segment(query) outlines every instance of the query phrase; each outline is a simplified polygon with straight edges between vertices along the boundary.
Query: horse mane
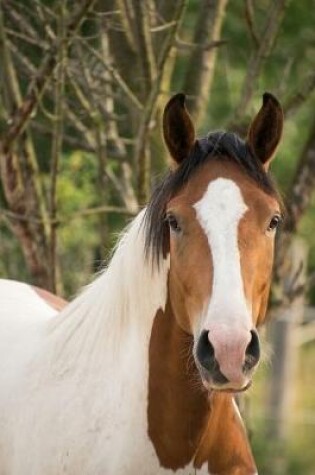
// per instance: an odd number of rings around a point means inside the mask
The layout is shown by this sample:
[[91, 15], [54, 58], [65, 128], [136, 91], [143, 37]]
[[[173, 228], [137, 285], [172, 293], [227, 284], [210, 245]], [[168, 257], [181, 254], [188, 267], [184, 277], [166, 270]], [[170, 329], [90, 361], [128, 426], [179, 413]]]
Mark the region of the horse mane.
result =
[[268, 194], [275, 196], [281, 201], [274, 183], [269, 173], [266, 172], [261, 163], [253, 154], [244, 140], [234, 133], [220, 131], [216, 131], [203, 138], [196, 141], [189, 155], [175, 171], [169, 171], [168, 173], [156, 188], [148, 205], [145, 218], [146, 231], [145, 242], [145, 246], [146, 256], [151, 258], [152, 262], [159, 267], [161, 260], [165, 255], [165, 251], [168, 247], [169, 232], [165, 218], [166, 206], [170, 199], [179, 192], [204, 162], [211, 160], [226, 160], [234, 162], [262, 189]]
[[113, 358], [117, 357], [121, 352], [120, 348], [125, 336], [131, 331], [141, 332], [151, 325], [156, 312], [158, 308], [164, 308], [166, 300], [167, 272], [167, 263], [156, 272], [152, 273], [152, 269], [144, 259], [144, 229], [143, 225], [144, 213], [143, 209], [125, 230], [119, 240], [109, 264], [92, 283], [86, 286], [77, 297], [64, 308], [55, 318], [50, 321], [49, 333], [51, 353], [48, 358], [52, 359], [52, 370], [60, 376], [73, 368], [81, 368], [78, 362], [84, 358], [94, 359], [98, 353], [104, 359], [104, 346], [107, 355], [111, 354]]

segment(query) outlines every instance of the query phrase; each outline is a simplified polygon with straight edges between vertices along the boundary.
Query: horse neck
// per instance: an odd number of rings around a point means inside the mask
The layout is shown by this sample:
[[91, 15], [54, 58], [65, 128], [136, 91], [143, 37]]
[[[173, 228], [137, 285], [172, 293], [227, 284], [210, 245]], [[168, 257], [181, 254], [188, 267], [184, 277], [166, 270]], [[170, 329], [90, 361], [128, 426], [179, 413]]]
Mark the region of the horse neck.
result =
[[189, 463], [193, 459], [207, 424], [209, 416], [209, 401], [208, 394], [202, 388], [192, 356], [192, 336], [185, 333], [177, 324], [168, 299], [165, 312], [159, 311], [154, 321], [150, 343], [149, 354], [149, 386], [148, 409], [148, 430], [161, 464], [175, 470]]
[[135, 219], [120, 240], [115, 252], [107, 269], [59, 314], [50, 324], [49, 337], [55, 368], [60, 373], [69, 371], [71, 367], [80, 368], [91, 366], [102, 368], [107, 363], [109, 367], [114, 360], [116, 368], [124, 348], [129, 349], [136, 344], [145, 347], [144, 340], [149, 338], [154, 317], [158, 308], [164, 308], [166, 300], [167, 274], [168, 262], [164, 260], [159, 269], [153, 271], [150, 263], [145, 259], [144, 242], [143, 210]]

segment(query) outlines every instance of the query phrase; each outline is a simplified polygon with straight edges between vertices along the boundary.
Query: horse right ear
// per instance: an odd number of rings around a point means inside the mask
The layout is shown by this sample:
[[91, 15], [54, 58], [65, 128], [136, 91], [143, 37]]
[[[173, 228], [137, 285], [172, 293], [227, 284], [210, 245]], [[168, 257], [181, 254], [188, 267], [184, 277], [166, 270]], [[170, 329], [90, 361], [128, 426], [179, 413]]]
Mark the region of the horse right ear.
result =
[[264, 93], [262, 107], [252, 122], [248, 132], [247, 143], [251, 151], [263, 165], [263, 167], [267, 170], [274, 156], [282, 135], [284, 118], [281, 106], [277, 99], [271, 93]]
[[195, 130], [190, 116], [185, 105], [185, 96], [182, 92], [172, 97], [166, 105], [163, 116], [163, 131], [164, 139], [174, 163], [174, 168], [177, 168], [188, 156], [195, 142]]

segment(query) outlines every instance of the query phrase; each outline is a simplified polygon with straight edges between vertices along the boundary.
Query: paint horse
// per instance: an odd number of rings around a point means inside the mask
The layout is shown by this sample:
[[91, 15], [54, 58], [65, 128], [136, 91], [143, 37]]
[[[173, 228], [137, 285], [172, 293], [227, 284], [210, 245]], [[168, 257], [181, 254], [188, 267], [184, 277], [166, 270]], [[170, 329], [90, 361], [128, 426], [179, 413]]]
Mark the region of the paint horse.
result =
[[[264, 321], [271, 277], [275, 233], [281, 213], [278, 195], [267, 171], [282, 134], [283, 116], [279, 102], [270, 94], [266, 93], [260, 110], [251, 125], [245, 142], [232, 133], [215, 132], [197, 141], [192, 121], [185, 107], [185, 95], [175, 95], [166, 106], [163, 120], [164, 138], [172, 159], [172, 169], [157, 189], [146, 209], [137, 216], [121, 238], [108, 268], [74, 300], [67, 305], [22, 283], [2, 281], [0, 287], [0, 475], [152, 475], [172, 473], [185, 474], [250, 475], [257, 472], [244, 427], [233, 394], [249, 387], [260, 357], [260, 345], [257, 329]], [[56, 316], [56, 307], [63, 307]]]

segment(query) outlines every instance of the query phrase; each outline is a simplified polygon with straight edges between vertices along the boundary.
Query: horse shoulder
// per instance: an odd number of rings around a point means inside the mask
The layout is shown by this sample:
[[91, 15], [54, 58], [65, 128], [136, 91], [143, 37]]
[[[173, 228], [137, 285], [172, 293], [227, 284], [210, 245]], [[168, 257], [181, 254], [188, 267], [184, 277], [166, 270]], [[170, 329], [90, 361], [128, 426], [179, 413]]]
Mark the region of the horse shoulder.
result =
[[209, 473], [219, 475], [253, 475], [257, 474], [257, 469], [255, 464], [244, 424], [234, 399], [230, 394], [213, 393], [211, 396], [211, 411], [207, 427], [196, 455], [195, 462], [197, 467], [201, 467], [206, 461], [208, 464]]

